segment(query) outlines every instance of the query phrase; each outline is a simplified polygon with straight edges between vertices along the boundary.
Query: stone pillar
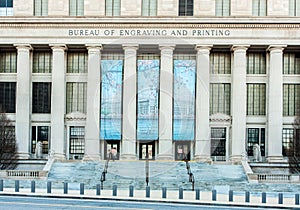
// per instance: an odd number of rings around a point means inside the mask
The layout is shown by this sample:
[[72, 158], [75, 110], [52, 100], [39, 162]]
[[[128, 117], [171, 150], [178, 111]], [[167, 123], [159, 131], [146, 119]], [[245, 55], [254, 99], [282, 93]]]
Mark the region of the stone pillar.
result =
[[283, 81], [282, 68], [282, 62], [283, 50], [285, 46], [269, 46], [268, 50], [270, 53], [269, 83], [268, 92], [268, 122], [267, 141], [268, 149], [267, 158], [269, 162], [273, 162], [282, 161], [283, 158], [282, 153], [282, 138], [283, 108], [282, 104], [283, 98], [283, 84], [282, 79]]
[[197, 45], [195, 49], [197, 50], [197, 60], [196, 89], [196, 127], [195, 138], [195, 160], [203, 162], [211, 162], [210, 145], [210, 137], [209, 116], [209, 96], [210, 88], [209, 90], [210, 73], [209, 68], [210, 70], [210, 62], [209, 57], [211, 46], [205, 46]]
[[17, 74], [16, 97], [16, 139], [18, 147], [18, 155], [20, 159], [25, 159], [29, 158], [31, 135], [30, 136], [31, 126], [30, 120], [31, 112], [30, 108], [31, 100], [31, 77], [30, 58], [30, 54], [31, 46], [27, 44], [21, 45], [23, 44], [15, 45], [17, 49]]
[[52, 77], [52, 85], [51, 108], [51, 149], [54, 153], [54, 157], [58, 159], [65, 159], [65, 132], [64, 119], [66, 103], [66, 95], [65, 72], [66, 74], [65, 65], [65, 54], [66, 46], [62, 44], [51, 45], [53, 53]]
[[137, 159], [136, 150], [136, 98], [137, 92], [136, 77], [137, 55], [138, 44], [124, 44], [123, 47], [125, 55], [124, 66], [124, 71], [123, 94], [123, 102], [122, 135], [122, 144], [121, 159]]
[[247, 62], [246, 53], [248, 46], [237, 46], [239, 45], [231, 47], [234, 54], [234, 59], [233, 67], [231, 75], [232, 75], [232, 108], [231, 106], [232, 114], [232, 144], [231, 162], [238, 162], [242, 161], [243, 154], [245, 151], [246, 126], [246, 111], [247, 89], [246, 82], [247, 66]]
[[160, 84], [160, 96], [159, 103], [160, 101], [159, 110], [159, 144], [158, 159], [167, 159], [172, 160], [173, 158], [172, 144], [173, 134], [172, 130], [173, 126], [173, 67], [173, 51], [175, 47], [174, 45], [160, 45], [161, 55], [161, 61]]
[[89, 45], [87, 46], [88, 52], [88, 72], [87, 95], [87, 99], [88, 97], [87, 104], [86, 124], [85, 131], [85, 149], [84, 160], [100, 160], [101, 155], [100, 154], [100, 140], [99, 136], [100, 132], [100, 123], [99, 125], [100, 117], [100, 93], [101, 73], [100, 68], [101, 50], [102, 46], [98, 44], [93, 46]]

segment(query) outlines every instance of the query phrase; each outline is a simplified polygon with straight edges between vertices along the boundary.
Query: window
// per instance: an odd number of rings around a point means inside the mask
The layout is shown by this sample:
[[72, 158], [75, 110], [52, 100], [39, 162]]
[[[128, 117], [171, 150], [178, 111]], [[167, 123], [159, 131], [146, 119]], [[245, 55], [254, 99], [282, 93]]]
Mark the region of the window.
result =
[[69, 52], [67, 58], [67, 73], [87, 73], [88, 65], [88, 56], [86, 52]]
[[266, 57], [265, 53], [248, 53], [247, 56], [247, 74], [266, 74]]
[[283, 115], [286, 116], [298, 116], [300, 113], [300, 85], [298, 84], [284, 84], [283, 87]]
[[142, 16], [156, 16], [157, 14], [157, 0], [142, 0]]
[[265, 0], [252, 0], [252, 15], [255, 16], [266, 16], [267, 14], [267, 1]]
[[175, 55], [173, 63], [173, 95], [173, 140], [184, 141], [193, 141], [195, 138], [195, 95], [196, 73], [196, 60], [195, 56], [185, 55]]
[[210, 67], [211, 74], [230, 74], [231, 72], [231, 55], [230, 53], [216, 52], [212, 52], [210, 56]]
[[137, 97], [137, 140], [158, 140], [158, 109], [159, 87], [159, 83], [160, 61], [159, 56], [151, 54], [148, 55], [144, 55], [138, 56], [137, 65], [137, 88], [138, 92]]
[[14, 82], [0, 82], [0, 112], [13, 113], [15, 113], [16, 105], [16, 83]]
[[32, 97], [32, 112], [35, 113], [50, 113], [51, 111], [51, 83], [45, 82], [35, 82], [34, 84], [33, 82]]
[[1, 52], [0, 55], [0, 73], [16, 73], [17, 71], [17, 53], [15, 52]]
[[123, 63], [123, 55], [112, 54], [102, 56], [101, 63], [101, 109], [100, 132], [100, 139], [105, 140], [121, 140], [122, 110], [122, 97]]
[[33, 73], [51, 73], [52, 71], [52, 54], [53, 53], [45, 51], [47, 52], [34, 52], [33, 55]]
[[230, 0], [216, 0], [215, 3], [215, 15], [218, 16], [230, 16]]
[[67, 94], [66, 99], [67, 109], [67, 113], [76, 112], [86, 113], [87, 92], [87, 83], [80, 83], [70, 82], [68, 83], [67, 84]]
[[300, 155], [300, 131], [299, 129], [291, 128], [283, 128], [282, 137], [282, 155], [285, 156], [294, 156], [299, 157]]
[[0, 16], [13, 16], [13, 0], [0, 0]]
[[106, 0], [106, 16], [120, 16], [121, 6], [121, 0]]
[[34, 15], [37, 16], [47, 16], [48, 14], [48, 0], [34, 0]]
[[300, 74], [300, 54], [290, 53], [284, 53], [283, 58], [283, 74]]
[[84, 0], [70, 0], [69, 11], [70, 16], [83, 16], [84, 14]]
[[179, 16], [193, 16], [193, 9], [194, 5], [193, 0], [179, 0]]
[[226, 160], [226, 128], [211, 128], [211, 155], [214, 161], [215, 160], [219, 160], [223, 161]]
[[42, 144], [42, 153], [44, 154], [48, 154], [49, 149], [49, 145], [50, 127], [48, 126], [32, 126], [32, 138], [31, 153], [34, 154], [36, 149], [36, 144], [39, 142], [43, 143]]
[[78, 154], [76, 155], [84, 154], [85, 146], [85, 127], [79, 126], [76, 127], [74, 126], [70, 127], [70, 154]]
[[231, 92], [230, 88], [231, 88], [230, 84], [210, 84], [210, 114], [222, 113], [225, 114], [230, 115], [230, 102]]
[[265, 156], [265, 128], [248, 128], [247, 131], [247, 152], [248, 156], [253, 156], [253, 147], [256, 143], [257, 144], [260, 146], [261, 156]]
[[299, 16], [300, 14], [300, 0], [289, 0], [289, 15], [292, 16]]
[[247, 115], [265, 115], [266, 109], [266, 85], [264, 84], [247, 84]]

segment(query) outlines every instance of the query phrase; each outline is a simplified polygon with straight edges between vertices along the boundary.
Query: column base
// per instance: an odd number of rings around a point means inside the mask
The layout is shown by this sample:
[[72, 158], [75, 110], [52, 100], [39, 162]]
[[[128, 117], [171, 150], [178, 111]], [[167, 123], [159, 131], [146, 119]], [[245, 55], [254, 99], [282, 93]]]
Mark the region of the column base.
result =
[[157, 158], [155, 159], [158, 160], [174, 160], [173, 155], [171, 154], [158, 154]]
[[138, 159], [136, 155], [130, 154], [121, 154], [121, 158], [119, 159], [124, 160], [137, 160]]
[[245, 158], [241, 155], [234, 155], [236, 156], [231, 156], [230, 161], [234, 164], [240, 164], [244, 159]]
[[29, 159], [30, 157], [31, 156], [27, 153], [17, 153], [17, 158], [20, 159]]
[[194, 160], [198, 162], [202, 162], [211, 164], [212, 162], [212, 160], [210, 156], [204, 156], [198, 155], [194, 157]]
[[284, 157], [282, 156], [269, 156], [268, 158], [267, 156], [267, 161], [270, 163], [279, 163], [288, 162], [282, 158]]
[[101, 156], [99, 155], [84, 155], [83, 159], [81, 160], [86, 161], [97, 161], [97, 162], [101, 160]]

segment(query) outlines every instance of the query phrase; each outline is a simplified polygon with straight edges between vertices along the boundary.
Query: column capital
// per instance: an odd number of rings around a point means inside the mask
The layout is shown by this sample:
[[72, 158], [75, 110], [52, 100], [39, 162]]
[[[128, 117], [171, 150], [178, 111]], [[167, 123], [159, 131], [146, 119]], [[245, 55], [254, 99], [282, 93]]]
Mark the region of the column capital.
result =
[[197, 52], [202, 51], [210, 51], [212, 49], [213, 45], [204, 45], [196, 44], [195, 46], [195, 50], [199, 51]]
[[267, 51], [271, 52], [269, 53], [276, 51], [283, 51], [285, 47], [286, 49], [287, 45], [270, 45], [267, 49]]
[[159, 48], [161, 51], [164, 50], [172, 50], [173, 51], [175, 49], [176, 45], [172, 44], [159, 44]]
[[56, 49], [60, 50], [58, 49], [63, 50], [67, 50], [68, 49], [66, 45], [64, 44], [49, 44], [49, 46], [50, 46], [52, 50], [58, 50]]
[[139, 44], [134, 44], [130, 43], [128, 44], [123, 44], [122, 46], [124, 50], [129, 50], [127, 49], [136, 50], [139, 48]]
[[247, 49], [251, 46], [249, 45], [234, 45], [231, 47], [231, 51], [235, 51], [234, 52], [242, 50], [243, 51], [247, 51]]
[[14, 44], [14, 48], [15, 46], [17, 50], [32, 50], [32, 46], [29, 44]]
[[99, 51], [103, 49], [102, 44], [86, 44], [85, 47], [86, 47], [88, 51]]

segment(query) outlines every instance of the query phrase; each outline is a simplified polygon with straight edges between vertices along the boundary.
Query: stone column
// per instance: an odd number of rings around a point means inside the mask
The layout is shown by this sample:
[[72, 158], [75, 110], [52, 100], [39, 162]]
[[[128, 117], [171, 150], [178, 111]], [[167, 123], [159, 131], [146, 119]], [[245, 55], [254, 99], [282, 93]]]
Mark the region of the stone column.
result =
[[30, 106], [31, 102], [31, 77], [30, 58], [30, 54], [31, 46], [27, 44], [21, 45], [15, 45], [17, 49], [17, 74], [16, 97], [16, 139], [18, 147], [18, 155], [20, 159], [25, 159], [29, 158], [30, 144], [31, 140], [30, 136], [31, 126], [30, 118], [31, 114]]
[[51, 45], [53, 53], [52, 77], [52, 85], [51, 108], [51, 149], [54, 153], [54, 157], [58, 159], [65, 159], [65, 130], [64, 119], [66, 103], [66, 95], [65, 72], [66, 74], [65, 65], [65, 54], [66, 46], [62, 44]]
[[269, 98], [268, 105], [268, 130], [267, 132], [268, 158], [267, 158], [269, 162], [273, 162], [282, 161], [283, 158], [282, 153], [282, 131], [283, 115], [282, 117], [283, 109], [282, 103], [283, 101], [283, 84], [282, 79], [283, 81], [282, 68], [282, 62], [283, 50], [285, 46], [269, 46], [268, 50], [270, 53], [269, 83], [268, 92], [268, 100]]
[[87, 104], [86, 124], [85, 131], [85, 149], [84, 160], [100, 160], [101, 157], [100, 152], [100, 140], [99, 136], [100, 132], [100, 122], [99, 124], [100, 118], [100, 91], [101, 75], [100, 66], [101, 52], [102, 46], [98, 44], [93, 46], [89, 45], [87, 46], [88, 52], [88, 72], [87, 95], [87, 99], [88, 97]]
[[231, 47], [234, 53], [233, 64], [233, 68], [231, 73], [232, 77], [232, 108], [231, 106], [232, 114], [232, 144], [231, 162], [238, 162], [242, 161], [243, 154], [245, 151], [246, 126], [246, 112], [247, 88], [246, 84], [247, 62], [246, 53], [248, 46], [237, 46], [239, 45]]
[[161, 55], [161, 64], [160, 79], [160, 83], [159, 116], [159, 144], [158, 159], [166, 159], [173, 160], [172, 138], [173, 132], [172, 133], [173, 123], [173, 51], [175, 47], [174, 45], [160, 45]]
[[210, 88], [209, 90], [210, 73], [209, 68], [210, 70], [210, 62], [209, 57], [211, 46], [205, 46], [197, 45], [195, 49], [197, 50], [197, 60], [196, 89], [196, 125], [195, 130], [196, 128], [195, 135], [195, 160], [203, 162], [211, 162], [210, 145], [210, 138], [209, 115], [209, 96]]
[[123, 93], [123, 107], [122, 130], [122, 144], [121, 159], [137, 159], [136, 150], [136, 97], [137, 93], [136, 78], [137, 54], [138, 44], [124, 44], [123, 47], [125, 55], [124, 66], [124, 70]]

